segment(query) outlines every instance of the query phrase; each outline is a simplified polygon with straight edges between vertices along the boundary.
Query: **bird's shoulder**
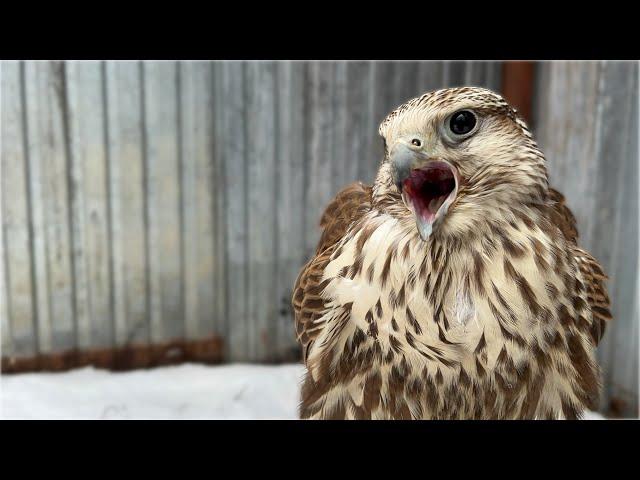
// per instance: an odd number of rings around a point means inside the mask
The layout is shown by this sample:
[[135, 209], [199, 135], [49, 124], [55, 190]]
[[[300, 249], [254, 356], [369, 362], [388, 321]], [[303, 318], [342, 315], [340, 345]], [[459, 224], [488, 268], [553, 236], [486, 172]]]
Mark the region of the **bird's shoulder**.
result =
[[359, 219], [371, 209], [371, 203], [372, 187], [361, 182], [354, 182], [341, 189], [325, 208], [320, 221], [320, 226], [322, 229], [322, 234], [316, 250], [316, 255], [336, 243], [343, 238], [352, 223]]
[[323, 326], [319, 321], [324, 305], [322, 293], [326, 285], [322, 280], [324, 270], [341, 239], [345, 236], [352, 224], [366, 214], [371, 208], [371, 199], [372, 187], [361, 182], [353, 182], [345, 187], [329, 202], [322, 215], [320, 222], [322, 232], [314, 255], [302, 269], [294, 285], [292, 301], [296, 325], [297, 337], [303, 348], [304, 356], [321, 330]]

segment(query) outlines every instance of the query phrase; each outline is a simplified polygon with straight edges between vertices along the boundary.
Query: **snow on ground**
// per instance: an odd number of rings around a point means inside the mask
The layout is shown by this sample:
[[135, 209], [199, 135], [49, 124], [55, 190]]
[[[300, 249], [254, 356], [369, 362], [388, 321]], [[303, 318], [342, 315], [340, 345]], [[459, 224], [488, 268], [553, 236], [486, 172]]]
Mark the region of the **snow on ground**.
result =
[[62, 373], [35, 373], [0, 376], [1, 406], [0, 413], [4, 419], [295, 419], [297, 414], [298, 392], [303, 373], [302, 365], [265, 366], [257, 365], [230, 365], [213, 367], [195, 364], [182, 365], [117, 373], [87, 367]]
[[[296, 419], [299, 388], [303, 373], [302, 365], [265, 366], [236, 364], [215, 367], [193, 364], [117, 373], [87, 367], [62, 373], [36, 373], [0, 376], [0, 418], [9, 419]], [[601, 415], [589, 412], [586, 419], [602, 419]]]

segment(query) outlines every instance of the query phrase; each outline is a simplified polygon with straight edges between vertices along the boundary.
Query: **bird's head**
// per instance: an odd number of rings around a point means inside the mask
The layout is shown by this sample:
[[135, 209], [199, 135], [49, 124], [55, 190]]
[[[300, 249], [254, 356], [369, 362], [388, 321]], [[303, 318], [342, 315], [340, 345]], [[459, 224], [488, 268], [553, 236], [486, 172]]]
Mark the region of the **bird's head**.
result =
[[443, 235], [459, 235], [477, 226], [477, 222], [511, 205], [529, 202], [538, 203], [544, 201], [548, 187], [544, 159], [525, 124], [512, 107], [498, 94], [483, 88], [462, 87], [429, 92], [402, 105], [388, 115], [380, 125], [379, 132], [385, 142], [385, 155], [373, 191], [404, 204], [401, 211], [414, 217], [419, 234], [424, 241], [437, 231]]

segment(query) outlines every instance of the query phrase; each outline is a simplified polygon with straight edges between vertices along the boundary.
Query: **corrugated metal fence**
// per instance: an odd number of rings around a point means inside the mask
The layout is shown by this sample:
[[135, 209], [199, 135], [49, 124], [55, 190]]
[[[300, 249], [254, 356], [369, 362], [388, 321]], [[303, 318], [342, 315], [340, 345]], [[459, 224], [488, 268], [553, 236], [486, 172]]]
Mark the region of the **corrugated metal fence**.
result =
[[[2, 356], [15, 358], [68, 350], [153, 344], [177, 338], [195, 339], [220, 337], [227, 361], [279, 361], [298, 357], [289, 305], [291, 288], [300, 267], [316, 245], [321, 208], [340, 187], [354, 179], [372, 180], [383, 151], [376, 126], [393, 107], [420, 93], [445, 86], [476, 85], [501, 90], [501, 63], [493, 62], [37, 62], [2, 62], [2, 275]], [[553, 182], [566, 191], [585, 235], [585, 243], [602, 259], [614, 278], [614, 311], [625, 318], [614, 325], [603, 358], [610, 377], [614, 379], [615, 346], [629, 343], [627, 328], [637, 328], [637, 307], [633, 304], [637, 264], [623, 256], [637, 240], [637, 216], [589, 214], [605, 206], [637, 211], [637, 206], [611, 185], [624, 179], [627, 190], [637, 185], [637, 164], [632, 164], [632, 145], [612, 156], [600, 156], [580, 141], [598, 132], [598, 151], [608, 151], [618, 142], [632, 139], [631, 129], [622, 134], [607, 121], [620, 105], [629, 121], [636, 112], [626, 90], [638, 85], [628, 66], [565, 66], [555, 63], [539, 70], [538, 133], [549, 156]], [[573, 134], [568, 148], [560, 134], [566, 126]], [[609, 250], [601, 239], [615, 231], [615, 241]], [[593, 199], [597, 189], [603, 200]], [[589, 194], [588, 204], [579, 203]]]
[[282, 62], [2, 62], [2, 194], [4, 278], [2, 324], [3, 356], [29, 356], [47, 352], [159, 342], [180, 337], [194, 339], [215, 335], [223, 339], [226, 359], [234, 361], [276, 361], [297, 354], [289, 306], [291, 288], [301, 264], [315, 246], [321, 209], [341, 186], [357, 178], [371, 181], [382, 153], [376, 125], [390, 109], [415, 94], [446, 85], [474, 83], [499, 88], [499, 63]]

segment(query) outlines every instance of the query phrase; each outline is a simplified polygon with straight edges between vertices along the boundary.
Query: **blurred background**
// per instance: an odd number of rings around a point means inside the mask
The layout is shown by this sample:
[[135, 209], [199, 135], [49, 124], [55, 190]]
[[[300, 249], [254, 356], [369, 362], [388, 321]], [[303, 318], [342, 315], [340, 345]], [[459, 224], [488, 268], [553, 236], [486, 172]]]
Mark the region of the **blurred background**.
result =
[[312, 253], [319, 235], [318, 221], [325, 204], [342, 186], [356, 179], [371, 183], [383, 153], [377, 127], [387, 113], [408, 99], [437, 88], [468, 85], [483, 86], [502, 93], [526, 117], [547, 160], [551, 184], [564, 193], [578, 220], [580, 243], [600, 260], [611, 279], [609, 285], [614, 317], [598, 351], [605, 383], [599, 411], [608, 416], [638, 417], [638, 62], [511, 62], [249, 61], [245, 62], [7, 61], [1, 62], [1, 154], [0, 329], [5, 393], [12, 379], [29, 372], [64, 371], [86, 366], [119, 371], [186, 363], [213, 364], [233, 363], [290, 364], [300, 360], [290, 304], [292, 286], [299, 270]]

